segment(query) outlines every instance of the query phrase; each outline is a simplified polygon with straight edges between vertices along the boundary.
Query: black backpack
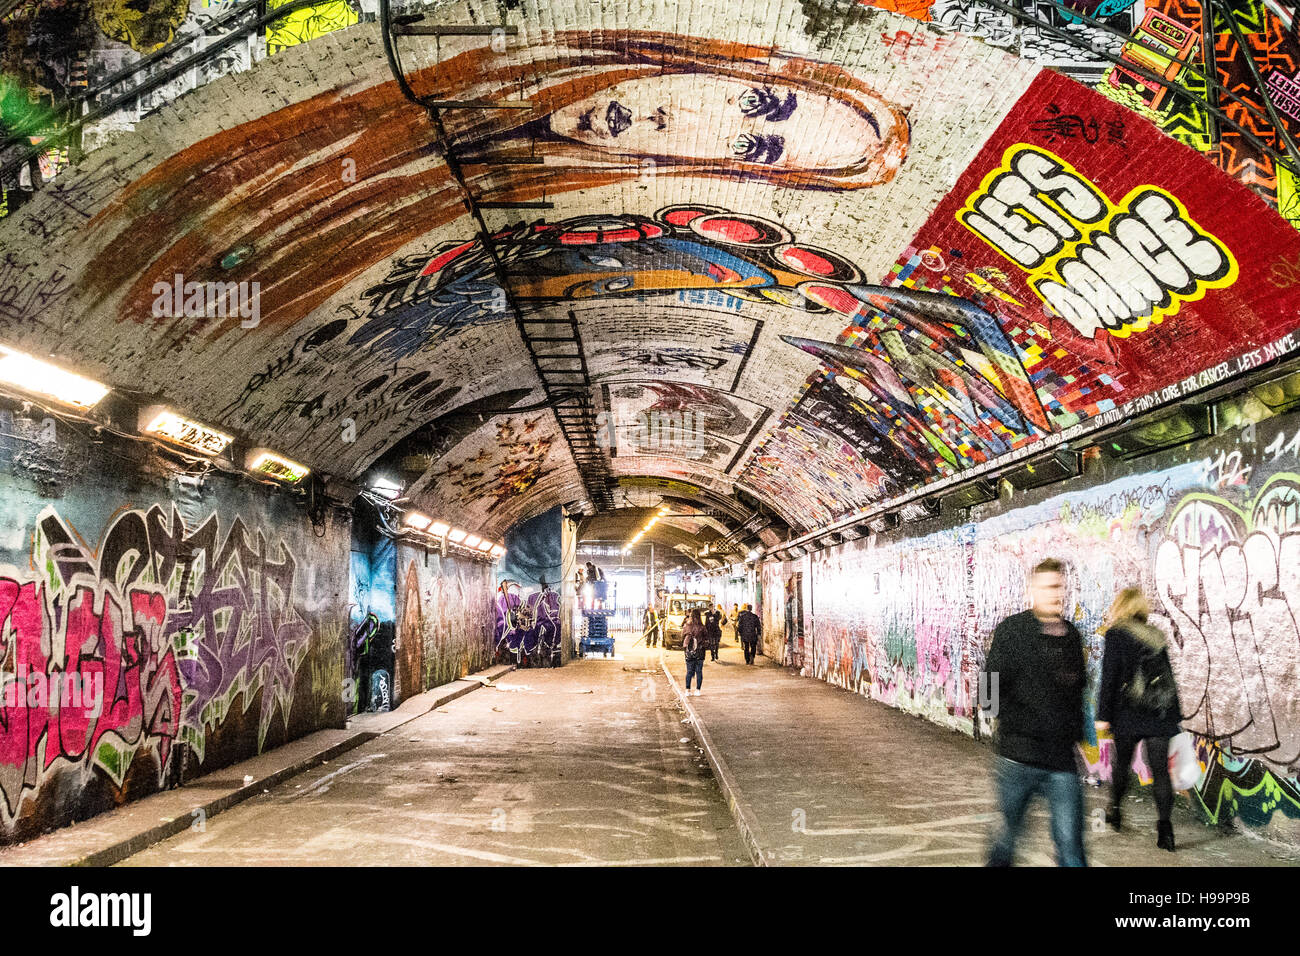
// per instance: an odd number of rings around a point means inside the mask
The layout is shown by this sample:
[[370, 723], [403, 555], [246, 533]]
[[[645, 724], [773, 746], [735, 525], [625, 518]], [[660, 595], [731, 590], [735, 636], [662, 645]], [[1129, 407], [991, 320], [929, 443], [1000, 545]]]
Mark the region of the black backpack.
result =
[[1173, 708], [1178, 698], [1175, 680], [1166, 647], [1153, 651], [1141, 642], [1135, 640], [1141, 655], [1133, 675], [1124, 688], [1125, 697], [1133, 710], [1156, 715], [1163, 715]]

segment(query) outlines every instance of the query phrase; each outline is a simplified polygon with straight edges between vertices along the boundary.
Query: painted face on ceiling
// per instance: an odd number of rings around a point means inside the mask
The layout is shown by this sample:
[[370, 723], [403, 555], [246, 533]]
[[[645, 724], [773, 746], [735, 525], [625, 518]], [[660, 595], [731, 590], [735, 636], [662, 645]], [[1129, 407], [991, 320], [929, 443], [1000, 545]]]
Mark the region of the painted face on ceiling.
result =
[[636, 155], [672, 157], [676, 161], [742, 162], [789, 169], [830, 170], [869, 165], [894, 145], [907, 142], [896, 128], [901, 115], [886, 102], [863, 96], [861, 106], [789, 86], [751, 85], [741, 80], [696, 74], [675, 74], [625, 81], [556, 111], [549, 120], [555, 134], [604, 150]]

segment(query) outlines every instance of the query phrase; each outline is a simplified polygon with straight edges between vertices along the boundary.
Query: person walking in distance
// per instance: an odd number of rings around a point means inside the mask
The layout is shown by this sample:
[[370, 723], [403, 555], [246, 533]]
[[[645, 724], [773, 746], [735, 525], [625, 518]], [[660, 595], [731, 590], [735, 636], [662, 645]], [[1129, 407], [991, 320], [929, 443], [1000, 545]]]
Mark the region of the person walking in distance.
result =
[[729, 623], [733, 630], [733, 636], [739, 644], [740, 642], [739, 633], [736, 627], [740, 611], [740, 604], [734, 604], [728, 618]]
[[745, 663], [753, 665], [757, 648], [761, 635], [761, 620], [752, 610], [752, 605], [746, 604], [738, 616], [736, 622], [736, 631], [744, 651]]
[[682, 644], [686, 665], [686, 678], [685, 687], [687, 695], [691, 695], [691, 680], [694, 675], [696, 682], [694, 696], [701, 696], [703, 669], [707, 648], [707, 634], [701, 619], [701, 613], [697, 607], [691, 610], [689, 619], [682, 629]]
[[657, 646], [659, 638], [659, 619], [656, 611], [652, 604], [646, 608], [643, 617], [643, 636], [645, 637], [647, 649]]
[[1012, 866], [1028, 805], [1034, 794], [1044, 795], [1050, 807], [1052, 835], [1058, 866], [1087, 866], [1083, 842], [1083, 791], [1076, 764], [1076, 744], [1084, 739], [1084, 692], [1086, 676], [1082, 637], [1074, 626], [1063, 618], [1066, 580], [1061, 562], [1048, 558], [1034, 567], [1029, 582], [1031, 609], [1006, 618], [996, 627], [981, 677], [990, 702], [985, 706], [997, 720], [995, 739], [996, 784], [1002, 822], [988, 859], [988, 866]]
[[1150, 606], [1140, 588], [1124, 588], [1117, 596], [1106, 618], [1105, 644], [1098, 698], [1096, 729], [1111, 732], [1114, 739], [1112, 770], [1111, 804], [1105, 820], [1118, 832], [1122, 825], [1121, 803], [1129, 785], [1131, 764], [1138, 743], [1145, 740], [1147, 759], [1153, 778], [1153, 790], [1158, 813], [1157, 846], [1174, 853], [1175, 844], [1171, 818], [1173, 791], [1168, 765], [1169, 739], [1180, 732], [1181, 706], [1168, 652], [1167, 638], [1160, 629], [1148, 623]]
[[719, 648], [722, 638], [722, 630], [721, 623], [724, 615], [721, 605], [705, 612], [704, 620], [712, 661], [718, 661]]

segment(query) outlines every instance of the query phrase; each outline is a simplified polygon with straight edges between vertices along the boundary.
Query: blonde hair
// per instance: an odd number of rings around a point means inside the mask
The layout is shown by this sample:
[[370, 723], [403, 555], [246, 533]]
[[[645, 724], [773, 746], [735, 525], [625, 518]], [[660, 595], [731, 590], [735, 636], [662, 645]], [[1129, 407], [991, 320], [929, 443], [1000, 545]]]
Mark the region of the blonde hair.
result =
[[1121, 590], [1115, 599], [1105, 619], [1103, 629], [1108, 630], [1112, 627], [1126, 620], [1135, 619], [1142, 622], [1146, 622], [1151, 609], [1148, 601], [1144, 593], [1140, 588], [1131, 587]]

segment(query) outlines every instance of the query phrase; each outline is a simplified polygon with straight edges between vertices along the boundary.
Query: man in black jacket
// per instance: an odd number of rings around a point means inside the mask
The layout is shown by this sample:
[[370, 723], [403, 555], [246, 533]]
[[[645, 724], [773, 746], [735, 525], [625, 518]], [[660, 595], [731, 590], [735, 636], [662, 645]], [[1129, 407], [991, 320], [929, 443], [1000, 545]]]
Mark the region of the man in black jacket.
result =
[[742, 644], [746, 664], [753, 664], [761, 634], [761, 619], [752, 610], [752, 605], [746, 604], [743, 611], [737, 616], [735, 625], [737, 634]]
[[1051, 558], [1035, 566], [1030, 579], [1031, 609], [1008, 617], [998, 625], [984, 665], [982, 703], [998, 721], [995, 737], [997, 790], [1003, 821], [1000, 833], [990, 853], [989, 866], [1011, 866], [1029, 801], [1036, 792], [1046, 797], [1051, 811], [1051, 829], [1059, 866], [1086, 866], [1083, 838], [1083, 792], [1075, 761], [1076, 744], [1084, 738], [1084, 692], [1086, 676], [1082, 637], [1062, 615], [1066, 591], [1062, 564]]

